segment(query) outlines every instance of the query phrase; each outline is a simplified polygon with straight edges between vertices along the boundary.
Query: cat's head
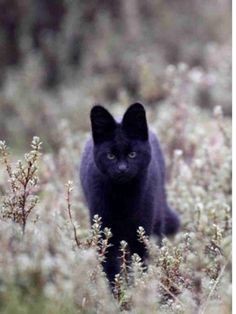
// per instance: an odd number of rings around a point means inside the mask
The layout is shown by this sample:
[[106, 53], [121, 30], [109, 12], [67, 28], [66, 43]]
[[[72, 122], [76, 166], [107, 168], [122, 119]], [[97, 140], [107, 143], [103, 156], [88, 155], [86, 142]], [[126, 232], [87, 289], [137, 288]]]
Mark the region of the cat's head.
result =
[[151, 158], [151, 151], [148, 136], [148, 129], [144, 107], [139, 103], [135, 103], [128, 108], [123, 117], [121, 122], [117, 122], [109, 112], [104, 107], [97, 105], [92, 108], [90, 117], [91, 119], [92, 133], [94, 144], [94, 156], [96, 165], [100, 171], [113, 181], [117, 183], [123, 183], [128, 182], [136, 177], [147, 168]]

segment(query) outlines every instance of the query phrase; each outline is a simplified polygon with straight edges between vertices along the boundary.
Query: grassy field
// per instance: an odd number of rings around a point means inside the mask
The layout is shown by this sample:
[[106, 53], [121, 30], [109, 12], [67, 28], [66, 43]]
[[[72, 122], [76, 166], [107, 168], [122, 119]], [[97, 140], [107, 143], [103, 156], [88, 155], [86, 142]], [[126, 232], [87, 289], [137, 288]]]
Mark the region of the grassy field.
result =
[[[120, 1], [112, 3], [108, 1], [4, 1], [0, 2], [0, 11], [7, 13], [0, 16], [0, 274], [0, 314], [121, 313], [142, 314], [146, 313], [231, 314], [232, 282], [231, 241], [232, 221], [231, 150], [232, 110], [231, 95], [231, 4], [230, 0]], [[135, 253], [130, 264], [126, 263], [128, 248], [125, 242], [121, 242], [122, 268], [116, 279], [114, 295], [110, 290], [100, 264], [105, 257], [111, 234], [108, 230], [101, 230], [101, 220], [97, 216], [91, 229], [79, 181], [78, 167], [85, 142], [90, 135], [89, 111], [94, 103], [102, 103], [116, 116], [122, 115], [128, 106], [138, 100], [145, 105], [149, 125], [159, 138], [167, 164], [167, 188], [169, 204], [181, 215], [181, 231], [173, 239], [164, 239], [162, 248], [158, 247], [156, 239], [148, 238], [142, 228], [137, 229], [137, 237], [146, 245], [149, 255], [146, 268]], [[38, 35], [38, 46], [33, 42]], [[53, 13], [58, 5], [58, 14]]]
[[[181, 232], [173, 239], [165, 239], [163, 247], [159, 248], [154, 239], [147, 239], [144, 230], [138, 230], [137, 235], [146, 245], [150, 253], [147, 271], [138, 256], [133, 254], [131, 266], [126, 263], [127, 248], [125, 243], [120, 244], [124, 256], [122, 271], [117, 277], [115, 294], [112, 295], [99, 263], [104, 257], [110, 236], [108, 231], [100, 230], [100, 218], [96, 217], [91, 231], [88, 221], [88, 211], [85, 205], [78, 180], [78, 167], [85, 140], [89, 135], [89, 105], [83, 104], [74, 110], [73, 104], [71, 111], [68, 102], [67, 117], [62, 120], [59, 108], [47, 106], [47, 110], [51, 110], [50, 121], [24, 107], [27, 114], [20, 113], [21, 120], [29, 119], [33, 132], [35, 127], [35, 136], [25, 155], [18, 149], [24, 145], [20, 137], [18, 145], [8, 148], [8, 143], [1, 141], [1, 165], [0, 188], [2, 196], [2, 204], [0, 225], [0, 309], [2, 313], [117, 313], [121, 310], [133, 313], [231, 313], [231, 118], [224, 116], [219, 106], [211, 110], [194, 105], [195, 94], [201, 81], [195, 79], [198, 74], [185, 66], [167, 68], [168, 97], [156, 106], [147, 106], [147, 115], [150, 126], [159, 137], [166, 159], [168, 176], [168, 198], [170, 203], [180, 213], [182, 222]], [[29, 93], [24, 94], [23, 82], [12, 82], [15, 92], [14, 98], [26, 103], [34, 96]], [[113, 113], [118, 115], [122, 113], [130, 102], [129, 98], [122, 94], [119, 103], [110, 107]], [[48, 104], [56, 102], [56, 98], [51, 94], [38, 95]], [[69, 88], [63, 93], [72, 93]], [[187, 91], [183, 92], [187, 85]]]

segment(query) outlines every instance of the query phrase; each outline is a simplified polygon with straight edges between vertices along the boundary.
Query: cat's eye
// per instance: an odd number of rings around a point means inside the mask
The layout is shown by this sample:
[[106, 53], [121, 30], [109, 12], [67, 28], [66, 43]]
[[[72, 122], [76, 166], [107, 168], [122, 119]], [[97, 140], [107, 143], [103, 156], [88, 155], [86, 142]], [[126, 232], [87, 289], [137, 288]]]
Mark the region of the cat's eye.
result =
[[114, 154], [110, 153], [109, 154], [108, 152], [107, 157], [109, 160], [114, 160], [116, 158]]
[[136, 152], [130, 152], [128, 155], [128, 157], [132, 159], [136, 157]]

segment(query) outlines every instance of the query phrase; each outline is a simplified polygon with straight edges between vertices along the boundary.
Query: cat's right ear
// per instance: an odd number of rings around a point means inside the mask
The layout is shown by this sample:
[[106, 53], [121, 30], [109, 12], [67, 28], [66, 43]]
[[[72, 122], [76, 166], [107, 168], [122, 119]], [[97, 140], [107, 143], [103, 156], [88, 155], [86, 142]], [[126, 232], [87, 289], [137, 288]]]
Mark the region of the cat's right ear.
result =
[[91, 122], [93, 139], [95, 144], [98, 144], [108, 140], [111, 140], [114, 134], [114, 132], [116, 127], [116, 123], [113, 117], [105, 108], [100, 105], [95, 105], [91, 110], [90, 116]]

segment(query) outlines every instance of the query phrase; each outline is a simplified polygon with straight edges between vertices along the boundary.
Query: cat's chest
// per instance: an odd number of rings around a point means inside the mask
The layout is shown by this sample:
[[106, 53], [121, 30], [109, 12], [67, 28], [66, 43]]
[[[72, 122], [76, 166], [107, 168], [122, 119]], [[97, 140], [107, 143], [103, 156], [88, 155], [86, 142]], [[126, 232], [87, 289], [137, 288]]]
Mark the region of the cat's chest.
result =
[[125, 191], [113, 191], [108, 195], [107, 202], [107, 211], [108, 219], [114, 228], [121, 231], [122, 230], [126, 232], [131, 231], [130, 228], [136, 230], [141, 223], [143, 218], [142, 217], [142, 201], [140, 193], [130, 190]]
[[119, 240], [125, 240], [127, 241], [131, 239], [136, 237], [137, 228], [142, 224], [143, 218], [138, 205], [140, 203], [136, 200], [126, 197], [121, 197], [119, 198], [113, 197], [109, 205], [109, 210], [108, 219], [112, 232], [114, 236], [119, 238]]
[[108, 206], [116, 212], [127, 212], [125, 211], [133, 212], [134, 206], [135, 208], [139, 204], [141, 199], [141, 195], [139, 191], [137, 190], [132, 189], [128, 188], [127, 189], [123, 188], [124, 189], [114, 190], [110, 189], [110, 190], [107, 195], [107, 198]]
[[140, 188], [136, 188], [129, 187], [125, 188], [112, 190], [111, 187], [106, 195], [105, 200], [106, 198], [106, 219], [107, 225], [111, 228], [113, 235], [121, 240], [125, 240], [136, 239], [137, 234], [137, 230], [139, 226], [146, 226], [146, 220], [147, 212], [151, 209], [150, 206], [146, 207], [145, 204], [146, 197], [144, 191]]

